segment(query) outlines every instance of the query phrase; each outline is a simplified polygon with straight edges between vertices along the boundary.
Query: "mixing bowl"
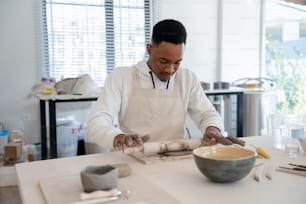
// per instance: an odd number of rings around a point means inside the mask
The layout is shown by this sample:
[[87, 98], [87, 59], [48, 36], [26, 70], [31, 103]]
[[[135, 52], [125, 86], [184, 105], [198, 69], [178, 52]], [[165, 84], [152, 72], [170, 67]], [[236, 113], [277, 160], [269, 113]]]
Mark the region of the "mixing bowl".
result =
[[248, 149], [236, 146], [230, 146], [216, 145], [214, 146], [205, 146], [197, 148], [193, 150], [193, 155], [196, 165], [202, 174], [212, 181], [220, 183], [231, 182], [237, 181], [245, 177], [250, 172], [254, 165], [257, 154], [255, 151]]

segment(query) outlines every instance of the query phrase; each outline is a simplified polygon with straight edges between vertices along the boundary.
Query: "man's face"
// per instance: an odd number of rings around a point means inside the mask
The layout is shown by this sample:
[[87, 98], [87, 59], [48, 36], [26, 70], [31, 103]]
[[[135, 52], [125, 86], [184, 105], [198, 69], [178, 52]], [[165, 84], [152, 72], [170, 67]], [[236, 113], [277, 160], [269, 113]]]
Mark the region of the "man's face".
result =
[[170, 76], [176, 72], [176, 71], [179, 67], [182, 60], [184, 48], [184, 44], [175, 44], [167, 42], [161, 42], [161, 43], [157, 45], [153, 43], [154, 44], [148, 44], [147, 47], [147, 51], [149, 55], [148, 65], [161, 81], [165, 81], [169, 80]]

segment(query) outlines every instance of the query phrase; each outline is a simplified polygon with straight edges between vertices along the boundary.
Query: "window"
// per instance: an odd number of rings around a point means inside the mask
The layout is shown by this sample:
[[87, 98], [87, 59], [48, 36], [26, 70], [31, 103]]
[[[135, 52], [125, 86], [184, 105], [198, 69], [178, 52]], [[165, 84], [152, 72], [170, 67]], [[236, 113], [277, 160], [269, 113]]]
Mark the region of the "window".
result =
[[43, 4], [43, 9], [44, 17], [43, 21], [44, 29], [44, 66], [42, 72], [43, 77], [53, 77], [58, 81], [64, 78], [76, 77], [82, 74], [89, 74], [99, 87], [103, 87], [106, 77], [115, 67], [123, 65], [131, 65], [144, 58], [146, 54], [145, 45], [149, 40], [150, 34], [150, 0], [45, 0]]
[[305, 6], [298, 5], [298, 4], [281, 1], [273, 1], [267, 0], [266, 3], [265, 22], [266, 44], [266, 75], [270, 78], [274, 79], [277, 87], [282, 93], [278, 99], [277, 107], [279, 112], [286, 113], [299, 113], [306, 109], [306, 42], [306, 10]]

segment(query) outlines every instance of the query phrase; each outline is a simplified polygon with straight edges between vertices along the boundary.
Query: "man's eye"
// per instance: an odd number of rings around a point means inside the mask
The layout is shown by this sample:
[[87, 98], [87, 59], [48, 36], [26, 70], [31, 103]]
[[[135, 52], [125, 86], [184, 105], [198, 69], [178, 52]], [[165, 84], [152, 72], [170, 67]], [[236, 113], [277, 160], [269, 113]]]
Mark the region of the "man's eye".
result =
[[169, 62], [162, 60], [159, 62], [162, 64], [167, 64]]

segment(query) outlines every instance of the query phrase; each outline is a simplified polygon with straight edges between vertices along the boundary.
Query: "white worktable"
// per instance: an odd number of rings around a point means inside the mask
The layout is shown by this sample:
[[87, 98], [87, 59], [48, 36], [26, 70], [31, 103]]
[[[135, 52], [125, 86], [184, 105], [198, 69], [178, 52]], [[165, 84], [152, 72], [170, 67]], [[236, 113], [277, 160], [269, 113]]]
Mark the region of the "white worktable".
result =
[[[39, 180], [51, 177], [58, 177], [69, 176], [78, 174], [82, 168], [88, 165], [98, 165], [118, 163], [128, 163], [132, 169], [132, 176], [142, 177], [147, 181], [145, 186], [139, 183], [142, 189], [150, 191], [150, 183], [164, 192], [180, 201], [187, 204], [207, 203], [212, 204], [233, 203], [237, 204], [241, 203], [256, 204], [260, 203], [279, 204], [286, 204], [290, 203], [299, 204], [306, 204], [306, 177], [296, 175], [282, 172], [276, 171], [272, 180], [267, 179], [263, 174], [261, 182], [255, 181], [253, 177], [254, 170], [246, 177], [238, 182], [232, 183], [220, 184], [211, 182], [199, 172], [192, 158], [190, 159], [175, 161], [165, 161], [149, 164], [143, 164], [130, 157], [119, 152], [88, 155], [74, 157], [55, 159], [19, 164], [16, 165], [17, 177], [22, 200], [24, 204], [41, 204], [46, 203], [45, 199], [39, 184]], [[289, 158], [285, 151], [273, 149], [271, 137], [265, 136], [241, 138], [247, 142], [247, 148], [249, 144], [263, 147], [271, 153], [272, 159], [257, 158], [256, 163], [264, 163], [266, 168], [271, 161], [279, 165], [283, 165], [288, 166], [288, 163], [306, 164], [306, 156], [303, 151], [296, 158]], [[152, 191], [152, 195], [156, 196]], [[127, 199], [125, 203], [129, 203]]]

